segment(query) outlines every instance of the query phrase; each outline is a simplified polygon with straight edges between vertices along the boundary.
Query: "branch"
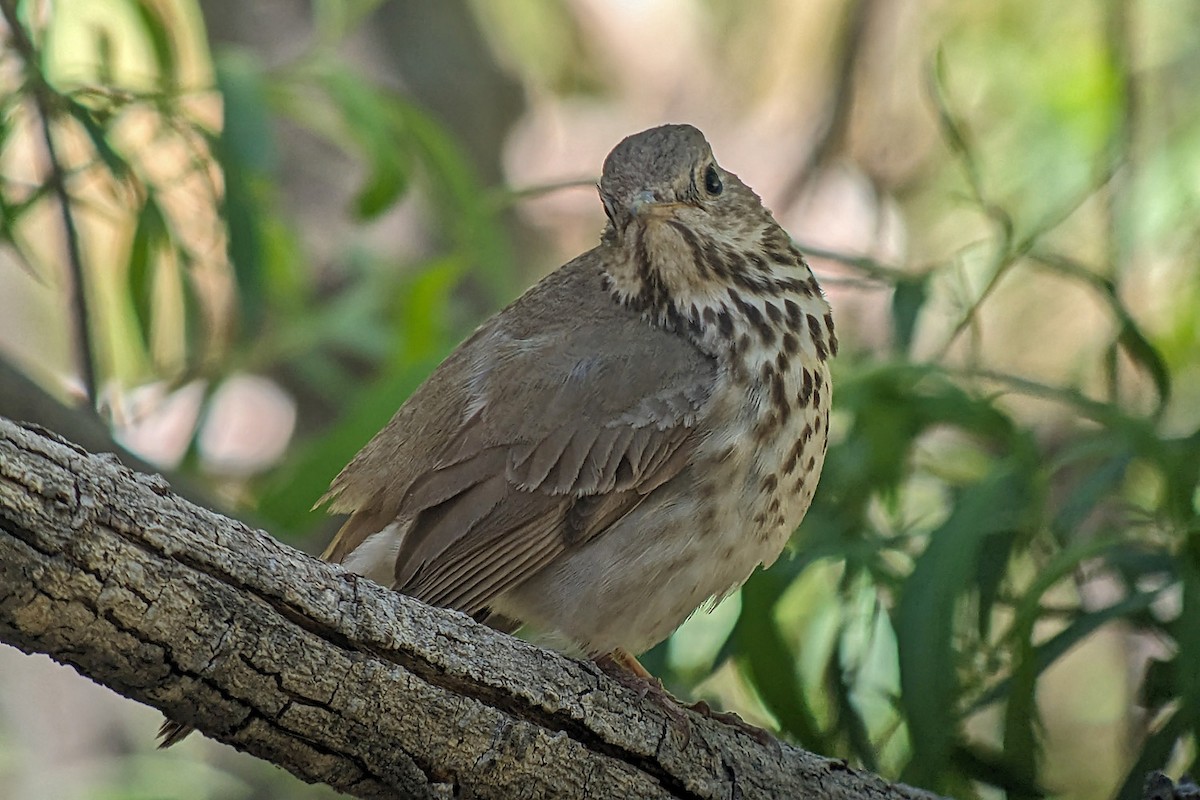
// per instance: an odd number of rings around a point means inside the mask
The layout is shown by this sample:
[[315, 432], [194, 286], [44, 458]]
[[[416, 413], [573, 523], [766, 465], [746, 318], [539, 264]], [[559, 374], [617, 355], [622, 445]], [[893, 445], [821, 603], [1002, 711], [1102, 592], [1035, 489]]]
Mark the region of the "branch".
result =
[[875, 15], [877, 0], [853, 0], [845, 5], [842, 21], [840, 39], [834, 43], [835, 71], [826, 98], [822, 121], [814, 144], [802, 167], [790, 180], [781, 194], [781, 206], [789, 207], [799, 199], [822, 168], [845, 144], [845, 138], [855, 104], [855, 83], [863, 53], [866, 47], [868, 27]]
[[162, 478], [134, 473], [111, 456], [94, 456], [44, 430], [22, 427], [0, 416], [0, 639], [28, 652], [43, 652], [130, 698], [146, 703], [224, 743], [276, 763], [308, 782], [323, 782], [355, 797], [731, 798], [780, 797], [928, 799], [930, 795], [785, 745], [766, 746], [721, 723], [691, 713], [688, 737], [658, 706], [608, 678], [588, 662], [579, 662], [478, 625], [461, 614], [423, 605], [173, 495]]

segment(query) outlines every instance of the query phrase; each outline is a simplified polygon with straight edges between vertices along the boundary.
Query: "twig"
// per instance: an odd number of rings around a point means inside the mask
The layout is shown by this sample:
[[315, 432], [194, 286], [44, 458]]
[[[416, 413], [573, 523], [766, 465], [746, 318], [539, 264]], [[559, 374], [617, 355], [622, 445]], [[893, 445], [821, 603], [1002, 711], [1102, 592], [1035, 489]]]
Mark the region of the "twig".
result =
[[1109, 160], [1089, 187], [1072, 201], [1053, 211], [1027, 234], [1018, 239], [1014, 221], [1010, 214], [990, 198], [984, 186], [982, 171], [976, 158], [967, 127], [955, 115], [946, 96], [945, 60], [940, 50], [934, 61], [929, 78], [930, 96], [936, 108], [940, 127], [947, 145], [960, 162], [973, 201], [998, 230], [998, 240], [987, 283], [953, 328], [939, 351], [943, 357], [948, 352], [963, 331], [976, 324], [978, 310], [1012, 268], [1028, 256], [1041, 236], [1057, 227], [1071, 216], [1092, 196], [1111, 185], [1117, 169], [1117, 162]]
[[789, 207], [797, 201], [820, 169], [843, 143], [855, 102], [855, 83], [860, 57], [877, 0], [852, 0], [846, 7], [842, 25], [843, 35], [837, 51], [836, 81], [829, 90], [822, 127], [816, 141], [802, 167], [789, 182], [782, 193], [781, 207]]
[[597, 177], [580, 177], [543, 184], [538, 184], [517, 188], [499, 187], [491, 191], [489, 197], [489, 205], [496, 210], [501, 210], [525, 200], [568, 189], [579, 188], [594, 188], [597, 184]]
[[1116, 416], [1124, 414], [1108, 404], [1094, 400], [1074, 389], [1052, 386], [1019, 376], [998, 371], [975, 368], [966, 369], [945, 369], [946, 373], [970, 380], [980, 380], [998, 383], [1007, 387], [1009, 391], [1024, 395], [1062, 404], [1075, 410], [1077, 414], [1103, 424], [1109, 424]]
[[[796, 244], [807, 257], [825, 259], [839, 263], [863, 273], [866, 277], [883, 283], [896, 284], [910, 275], [906, 271], [898, 267], [885, 264], [871, 257], [854, 255], [824, 248], [814, 244], [797, 241]], [[826, 278], [822, 282], [830, 280]]]
[[9, 28], [9, 35], [14, 47], [25, 63], [27, 79], [37, 110], [50, 168], [49, 183], [59, 201], [69, 267], [69, 289], [72, 312], [72, 324], [82, 384], [90, 408], [95, 409], [97, 394], [97, 384], [89, 316], [84, 279], [84, 270], [77, 228], [71, 206], [72, 201], [66, 186], [65, 172], [59, 159], [52, 131], [52, 114], [56, 93], [40, 70], [36, 47], [21, 24], [17, 14], [15, 0], [0, 0], [0, 9]]

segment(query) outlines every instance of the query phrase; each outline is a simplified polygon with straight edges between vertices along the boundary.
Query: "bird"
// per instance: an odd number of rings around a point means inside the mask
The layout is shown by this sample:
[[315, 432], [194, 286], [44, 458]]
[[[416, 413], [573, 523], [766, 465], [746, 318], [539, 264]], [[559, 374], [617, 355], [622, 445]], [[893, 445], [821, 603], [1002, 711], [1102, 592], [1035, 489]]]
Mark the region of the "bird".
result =
[[[689, 124], [667, 124], [629, 135], [605, 158], [597, 190], [607, 219], [598, 245], [555, 270], [479, 327], [448, 356], [338, 475], [319, 504], [350, 515], [321, 557], [417, 600], [460, 611], [508, 633], [526, 625], [564, 641], [590, 658], [646, 677], [635, 657], [666, 638], [700, 606], [719, 602], [780, 555], [813, 499], [827, 449], [831, 391], [829, 360], [839, 351], [831, 309], [802, 253], [751, 188], [717, 162], [703, 133]], [[179, 739], [181, 724], [166, 723], [163, 746]]]

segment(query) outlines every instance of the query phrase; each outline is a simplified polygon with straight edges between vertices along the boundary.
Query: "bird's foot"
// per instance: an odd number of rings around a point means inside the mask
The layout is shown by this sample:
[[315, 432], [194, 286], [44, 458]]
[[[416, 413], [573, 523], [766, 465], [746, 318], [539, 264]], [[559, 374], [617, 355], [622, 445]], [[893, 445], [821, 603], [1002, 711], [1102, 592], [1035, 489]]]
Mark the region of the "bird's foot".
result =
[[691, 726], [684, 709], [690, 709], [708, 718], [731, 726], [763, 745], [779, 751], [781, 743], [769, 731], [744, 721], [737, 713], [716, 711], [704, 700], [689, 705], [681, 702], [667, 691], [660, 680], [647, 671], [633, 655], [622, 649], [618, 649], [594, 660], [601, 670], [638, 694], [643, 699], [650, 695], [671, 720], [674, 726], [684, 737], [684, 747], [690, 740]]
[[607, 675], [625, 687], [637, 693], [640, 699], [651, 698], [668, 717], [672, 725], [683, 737], [683, 746], [686, 747], [691, 738], [691, 724], [683, 707], [677, 699], [666, 690], [661, 681], [646, 670], [637, 659], [626, 651], [619, 649], [610, 653], [594, 658], [594, 663]]
[[737, 713], [715, 711], [706, 701], [701, 700], [686, 707], [706, 717], [734, 727], [763, 745], [774, 748], [776, 752], [780, 750], [780, 742], [768, 731], [745, 721]]

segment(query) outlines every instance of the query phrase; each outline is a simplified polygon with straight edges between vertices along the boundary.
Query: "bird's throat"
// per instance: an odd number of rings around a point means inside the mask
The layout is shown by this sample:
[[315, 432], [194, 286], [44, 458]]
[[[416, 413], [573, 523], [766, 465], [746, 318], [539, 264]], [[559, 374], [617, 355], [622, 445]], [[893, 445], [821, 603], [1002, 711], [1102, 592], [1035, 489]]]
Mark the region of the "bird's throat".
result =
[[615, 301], [641, 312], [651, 324], [684, 334], [711, 355], [730, 355], [753, 362], [782, 353], [822, 362], [836, 353], [837, 345], [830, 308], [805, 260], [784, 232], [774, 222], [751, 235], [736, 240], [702, 235], [676, 219], [658, 220], [627, 232], [621, 241], [609, 244], [616, 252], [607, 275], [607, 285]]

